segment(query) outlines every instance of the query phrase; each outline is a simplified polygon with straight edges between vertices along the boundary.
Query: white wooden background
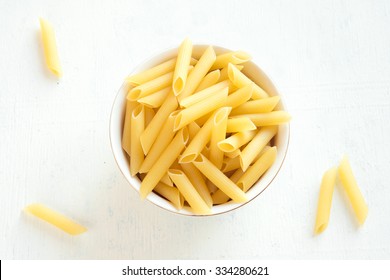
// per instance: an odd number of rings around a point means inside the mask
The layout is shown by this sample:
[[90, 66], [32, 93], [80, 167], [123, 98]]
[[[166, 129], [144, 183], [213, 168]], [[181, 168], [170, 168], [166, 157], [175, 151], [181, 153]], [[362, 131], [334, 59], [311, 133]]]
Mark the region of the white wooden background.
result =
[[[261, 258], [274, 259], [369, 259], [390, 258], [390, 1], [361, 1], [304, 1], [204, 1], [12, 1], [0, 0], [0, 258], [13, 259], [237, 259]], [[112, 102], [124, 78], [131, 69], [152, 55], [179, 44], [187, 35], [195, 42], [212, 44], [249, 51], [259, 65], [267, 72], [284, 95], [286, 104], [293, 117], [291, 124], [291, 141], [286, 162], [276, 181], [254, 202], [232, 213], [208, 218], [192, 218], [173, 215], [139, 199], [120, 173], [114, 161], [109, 144], [108, 123]], [[313, 232], [319, 184], [324, 171], [339, 161], [343, 153], [348, 154], [362, 191], [369, 205], [369, 216], [364, 226], [358, 229], [348, 202], [339, 187], [335, 190], [329, 228], [320, 236], [314, 237]], [[72, 217], [90, 229], [85, 235], [72, 237], [24, 214], [22, 208], [31, 202], [42, 202]], [[64, 76], [59, 82], [46, 70], [43, 61], [38, 16], [46, 17], [55, 26]]]

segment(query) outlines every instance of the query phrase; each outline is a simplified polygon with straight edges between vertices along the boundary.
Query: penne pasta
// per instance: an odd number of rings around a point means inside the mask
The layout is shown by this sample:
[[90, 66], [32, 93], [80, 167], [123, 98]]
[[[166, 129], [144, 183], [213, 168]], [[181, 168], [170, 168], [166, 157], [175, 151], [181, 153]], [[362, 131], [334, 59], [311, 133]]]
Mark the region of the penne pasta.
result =
[[232, 115], [250, 114], [267, 113], [273, 111], [277, 104], [280, 100], [280, 96], [272, 96], [274, 97], [270, 97], [246, 102], [232, 110]]
[[183, 171], [175, 169], [169, 169], [168, 173], [170, 177], [177, 187], [185, 199], [191, 207], [195, 213], [200, 214], [207, 214], [211, 212], [210, 208], [202, 198]]
[[214, 184], [220, 189], [234, 201], [238, 203], [246, 202], [247, 198], [244, 192], [234, 183], [221, 171], [216, 167], [206, 158], [201, 154], [193, 161], [193, 163], [197, 169], [198, 168], [206, 177], [209, 180]]
[[[125, 81], [129, 84], [133, 86], [138, 86], [170, 72], [174, 71], [176, 63], [177, 58], [175, 57], [156, 66], [147, 70], [137, 73], [126, 78]], [[198, 61], [195, 59], [191, 58], [190, 63], [191, 65], [195, 65]]]
[[250, 60], [251, 56], [245, 52], [243, 51], [236, 51], [234, 52], [228, 52], [217, 56], [215, 61], [213, 65], [210, 70], [213, 70], [222, 68], [226, 67], [229, 63], [236, 64], [241, 64], [246, 62]]
[[256, 99], [267, 98], [268, 94], [260, 87], [251, 80], [236, 68], [233, 64], [229, 63], [228, 68], [228, 76], [232, 83], [239, 88], [243, 87], [249, 84], [254, 84], [254, 89], [252, 95], [252, 99]]
[[256, 130], [257, 128], [255, 124], [247, 117], [237, 117], [233, 118], [229, 118], [227, 124], [227, 133], [243, 132], [244, 131]]
[[195, 135], [182, 154], [179, 158], [179, 163], [189, 163], [193, 161], [201, 152], [206, 146], [209, 141], [210, 141], [212, 129], [213, 127], [213, 116], [211, 116], [207, 122], [200, 128], [199, 132]]
[[148, 125], [155, 116], [155, 112], [152, 108], [146, 107], [144, 105], [145, 116], [145, 120], [144, 125], [145, 127], [148, 126]]
[[182, 164], [180, 165], [186, 175], [199, 194], [206, 203], [208, 207], [212, 208], [213, 201], [210, 194], [209, 190], [206, 184], [203, 176], [201, 172], [191, 163], [186, 163], [188, 164]]
[[173, 130], [173, 125], [176, 111], [171, 113], [167, 120], [164, 124], [156, 139], [145, 158], [139, 170], [140, 173], [144, 173], [148, 172], [155, 162], [159, 157], [172, 140], [175, 134]]
[[190, 64], [190, 62], [192, 51], [192, 42], [187, 38], [186, 38], [179, 47], [178, 52], [173, 78], [172, 86], [175, 96], [179, 95], [184, 88], [185, 84], [186, 84], [187, 74], [187, 70]]
[[49, 223], [66, 232], [71, 235], [78, 235], [83, 233], [87, 231], [87, 229], [79, 224], [73, 221], [67, 217], [41, 204], [32, 204], [25, 207], [25, 211]]
[[277, 155], [277, 151], [276, 147], [271, 147], [273, 148], [268, 149], [260, 158], [256, 160], [254, 164], [247, 169], [246, 171], [240, 178], [237, 182], [237, 186], [238, 186], [245, 192], [247, 192], [260, 177], [271, 167], [275, 160]]
[[368, 207], [358, 186], [352, 170], [349, 162], [347, 157], [345, 155], [338, 168], [338, 173], [343, 187], [351, 203], [353, 209], [356, 215], [358, 221], [360, 225], [364, 224], [368, 214]]
[[[224, 193], [224, 192], [219, 189], [212, 195], [213, 204], [217, 205], [225, 203], [229, 201], [230, 199], [231, 198]], [[234, 183], [236, 183], [239, 178], [241, 177], [244, 172], [239, 168], [228, 178]]]
[[168, 174], [169, 173], [165, 173], [163, 177], [161, 178], [160, 182], [163, 183], [168, 186], [173, 187], [174, 185]]
[[188, 124], [193, 121], [221, 107], [225, 104], [228, 93], [228, 89], [226, 88], [217, 92], [212, 96], [197, 103], [179, 112], [175, 120], [174, 129], [176, 130], [180, 129]]
[[42, 38], [44, 53], [46, 64], [50, 71], [56, 75], [57, 77], [61, 77], [62, 75], [62, 71], [59, 59], [55, 35], [54, 30], [51, 24], [46, 20], [42, 18], [40, 18], [40, 26], [41, 30]]
[[219, 83], [205, 89], [201, 91], [195, 93], [183, 99], [180, 103], [181, 107], [187, 108], [197, 103], [213, 96], [215, 93], [228, 87], [229, 84], [228, 81], [224, 81]]
[[315, 234], [319, 234], [323, 232], [326, 228], [328, 224], [330, 214], [332, 199], [337, 172], [337, 168], [335, 167], [326, 171], [323, 175], [319, 194], [317, 211], [315, 228], [314, 230]]
[[234, 158], [240, 155], [240, 151], [241, 153], [240, 149], [237, 149], [231, 152], [225, 152], [224, 155], [228, 158]]
[[243, 87], [230, 94], [229, 95], [227, 99], [226, 106], [228, 106], [234, 108], [235, 108], [248, 101], [251, 97], [253, 92], [254, 86], [253, 84], [249, 84], [249, 85]]
[[125, 115], [123, 128], [122, 143], [122, 147], [126, 152], [129, 156], [130, 155], [131, 139], [130, 141], [131, 129], [131, 115], [134, 108], [139, 105], [135, 102], [131, 102], [133, 101], [126, 100], [126, 110]]
[[253, 161], [256, 157], [263, 149], [267, 144], [275, 135], [277, 132], [277, 126], [269, 126], [267, 127], [263, 127], [259, 129], [257, 133], [252, 140], [242, 151], [239, 158], [240, 160], [240, 164], [242, 171], [246, 171], [249, 166]]
[[153, 191], [155, 192], [166, 199], [171, 202], [174, 207], [179, 210], [183, 208], [184, 204], [184, 199], [177, 188], [166, 185], [163, 183], [158, 183], [154, 189]]
[[226, 134], [227, 122], [228, 116], [231, 111], [231, 107], [223, 107], [214, 115], [213, 122], [213, 127], [212, 127], [210, 143], [209, 148], [209, 160], [219, 169], [222, 167], [224, 152], [217, 146], [219, 142], [225, 140]]
[[139, 189], [140, 194], [143, 199], [151, 192], [168, 170], [180, 153], [184, 148], [188, 140], [188, 130], [185, 128], [176, 133], [176, 135], [172, 141], [153, 165], [141, 183], [140, 190]]
[[165, 88], [149, 95], [142, 98], [138, 99], [138, 102], [148, 107], [152, 108], [156, 108], [160, 107], [171, 91], [171, 87], [169, 86]]
[[158, 135], [161, 128], [168, 118], [171, 113], [177, 109], [178, 105], [177, 100], [172, 91], [171, 92], [166, 99], [158, 111], [153, 119], [145, 129], [142, 133], [140, 139], [142, 147], [144, 154], [148, 153], [155, 140]]
[[256, 130], [246, 130], [248, 131], [243, 131], [235, 134], [217, 143], [219, 149], [224, 152], [232, 152], [238, 149], [242, 146], [246, 144], [254, 138], [257, 132]]
[[130, 90], [127, 95], [127, 99], [131, 101], [135, 101], [143, 97], [147, 96], [151, 94], [159, 91], [171, 85], [172, 84], [173, 72], [169, 72], [169, 73], [163, 75], [145, 83], [135, 87]]
[[246, 117], [250, 119], [256, 126], [271, 126], [278, 125], [284, 123], [289, 122], [291, 118], [290, 114], [284, 111], [271, 111], [273, 112], [265, 113], [253, 114], [249, 114], [237, 115], [240, 117]]
[[199, 85], [204, 77], [205, 77], [216, 58], [215, 52], [214, 51], [212, 47], [210, 45], [205, 51], [187, 78], [186, 84], [183, 90], [178, 97], [179, 102], [186, 97], [190, 96], [195, 90]]
[[220, 70], [216, 70], [209, 72], [202, 80], [199, 85], [194, 92], [198, 92], [216, 84], [219, 80], [220, 76]]
[[[225, 66], [221, 71], [219, 81], [221, 81], [229, 79], [228, 74], [228, 66]], [[240, 71], [245, 67], [242, 65], [235, 65], [236, 68]]]
[[188, 128], [190, 141], [192, 141], [192, 140], [196, 135], [199, 132], [200, 128], [200, 127], [196, 122], [192, 122], [188, 124], [187, 127]]
[[140, 140], [140, 136], [144, 129], [145, 119], [145, 115], [144, 106], [140, 104], [133, 111], [131, 115], [131, 133], [130, 138], [131, 142], [130, 157], [130, 170], [132, 177], [137, 174], [141, 165], [144, 159], [144, 155], [141, 144]]

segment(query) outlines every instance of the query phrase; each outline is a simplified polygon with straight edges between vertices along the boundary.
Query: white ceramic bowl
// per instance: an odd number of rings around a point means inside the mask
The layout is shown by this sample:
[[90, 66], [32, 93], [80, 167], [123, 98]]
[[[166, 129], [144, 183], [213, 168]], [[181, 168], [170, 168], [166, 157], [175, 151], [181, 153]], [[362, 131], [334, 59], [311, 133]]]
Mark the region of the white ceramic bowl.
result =
[[[112, 150], [115, 159], [119, 168], [126, 179], [135, 190], [139, 192], [141, 182], [138, 177], [133, 177], [130, 175], [129, 162], [128, 158], [121, 146], [122, 130], [125, 112], [127, 90], [124, 83], [118, 93], [114, 101], [111, 114], [109, 131]], [[289, 140], [289, 124], [279, 125], [278, 133], [273, 140], [278, 149], [276, 161], [272, 166], [247, 193], [248, 201], [245, 203], [235, 203], [231, 201], [221, 205], [213, 206], [212, 211], [210, 215], [215, 215], [225, 213], [240, 207], [251, 201], [265, 190], [272, 182], [277, 175], [284, 161], [287, 152]], [[280, 95], [271, 81], [261, 69], [251, 61], [245, 63], [242, 72], [263, 88], [270, 96]], [[164, 52], [151, 58], [141, 65], [135, 68], [131, 73], [136, 73], [152, 67], [156, 65], [177, 56], [177, 48]], [[190, 216], [194, 216], [195, 214], [186, 209], [178, 210], [167, 201], [153, 192], [147, 196], [147, 200], [160, 207], [171, 212]], [[208, 45], [194, 45], [193, 54], [193, 58], [199, 58]], [[218, 54], [231, 51], [222, 47], [214, 46], [214, 50]], [[277, 108], [285, 110], [284, 104], [282, 98]]]

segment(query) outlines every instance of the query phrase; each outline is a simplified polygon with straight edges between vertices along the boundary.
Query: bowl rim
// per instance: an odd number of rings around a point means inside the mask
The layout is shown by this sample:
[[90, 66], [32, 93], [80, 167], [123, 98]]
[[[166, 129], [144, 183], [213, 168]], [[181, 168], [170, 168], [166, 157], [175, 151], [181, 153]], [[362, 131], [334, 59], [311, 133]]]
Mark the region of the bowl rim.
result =
[[[262, 190], [255, 194], [253, 197], [242, 203], [236, 203], [235, 206], [223, 211], [204, 215], [200, 215], [193, 213], [184, 213], [179, 210], [175, 210], [163, 207], [163, 206], [156, 203], [147, 198], [143, 200], [146, 200], [153, 205], [154, 205], [171, 213], [188, 217], [210, 217], [228, 213], [240, 208], [257, 198], [261, 194], [271, 185], [279, 173], [285, 161], [288, 152], [290, 141], [290, 123], [285, 123], [286, 133], [285, 140], [285, 151], [282, 155], [282, 158], [279, 165], [272, 175], [272, 177]], [[138, 195], [140, 193], [133, 184], [129, 180], [119, 164], [115, 150], [113, 140], [113, 118], [114, 110], [123, 89], [126, 85], [125, 80], [118, 90], [111, 106], [109, 122], [109, 136], [111, 151], [117, 166], [123, 176], [127, 182]], [[154, 60], [158, 60], [158, 57], [174, 51], [178, 49], [178, 47], [172, 47], [167, 49], [163, 50], [158, 53], [156, 52], [151, 56], [135, 66], [128, 75], [135, 73], [141, 69], [144, 65], [150, 63]], [[283, 101], [283, 106], [286, 110], [284, 95], [279, 92], [270, 76], [263, 71], [256, 63], [251, 60], [251, 61], [266, 77]], [[232, 50], [216, 45], [212, 45], [213, 47], [223, 51], [224, 52], [232, 51]], [[193, 44], [194, 47], [205, 48], [211, 45], [201, 44]], [[254, 186], [259, 182], [258, 180]]]

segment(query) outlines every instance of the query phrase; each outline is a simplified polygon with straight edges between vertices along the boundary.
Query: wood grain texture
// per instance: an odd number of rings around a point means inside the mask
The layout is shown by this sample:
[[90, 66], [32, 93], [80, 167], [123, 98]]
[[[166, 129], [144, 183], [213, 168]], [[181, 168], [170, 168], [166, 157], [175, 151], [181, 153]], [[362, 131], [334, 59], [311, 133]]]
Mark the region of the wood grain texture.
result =
[[[172, 1], [102, 1], [98, 6], [86, 1], [0, 1], [0, 76], [0, 189], [0, 259], [248, 259], [252, 258], [285, 259], [381, 259], [390, 257], [390, 205], [388, 201], [390, 196], [390, 52], [390, 5], [388, 1], [303, 1]], [[179, 44], [187, 36], [194, 42], [204, 42], [247, 51], [274, 81], [283, 94], [288, 109], [293, 117], [291, 124], [291, 141], [286, 161], [276, 180], [261, 196], [247, 206], [228, 214], [207, 218], [188, 218], [167, 213], [147, 202], [142, 202], [125, 180], [114, 162], [108, 139], [108, 122], [112, 102], [123, 80], [134, 67], [153, 54]], [[343, 153], [348, 154], [358, 182], [369, 206], [369, 214], [365, 225], [358, 229], [350, 206], [340, 188], [335, 189], [329, 226], [321, 236], [313, 237], [313, 231], [320, 180], [324, 171], [339, 161]], [[41, 202], [69, 216], [89, 229], [84, 235], [73, 237], [21, 213], [24, 206], [34, 202]], [[59, 82], [45, 69], [39, 30], [39, 15], [51, 21], [56, 31], [59, 52], [64, 74]]]

